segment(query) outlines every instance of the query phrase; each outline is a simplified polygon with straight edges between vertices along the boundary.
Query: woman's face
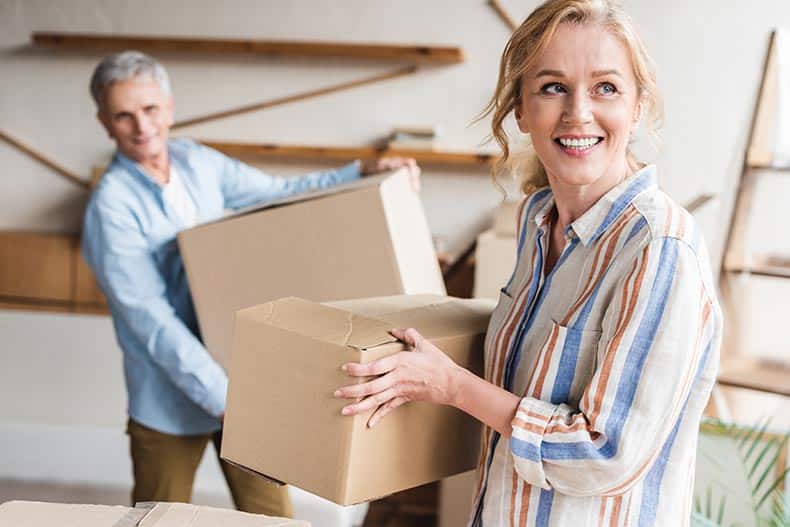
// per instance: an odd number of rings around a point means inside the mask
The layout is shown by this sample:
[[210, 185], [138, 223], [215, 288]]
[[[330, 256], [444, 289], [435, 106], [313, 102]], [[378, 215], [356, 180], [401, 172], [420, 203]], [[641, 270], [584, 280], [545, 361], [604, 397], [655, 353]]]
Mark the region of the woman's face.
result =
[[537, 155], [545, 167], [552, 186], [610, 188], [627, 175], [628, 167], [626, 153], [631, 131], [636, 125], [640, 112], [637, 86], [628, 50], [620, 40], [601, 26], [563, 23], [559, 26], [545, 50], [521, 81], [521, 97], [515, 112], [520, 131], [529, 133]]

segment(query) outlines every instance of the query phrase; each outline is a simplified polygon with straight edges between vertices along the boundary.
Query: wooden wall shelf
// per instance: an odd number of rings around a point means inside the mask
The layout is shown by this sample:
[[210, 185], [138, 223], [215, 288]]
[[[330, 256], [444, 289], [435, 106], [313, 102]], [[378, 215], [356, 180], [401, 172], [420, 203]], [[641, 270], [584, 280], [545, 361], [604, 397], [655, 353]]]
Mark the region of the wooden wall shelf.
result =
[[79, 234], [20, 232], [0, 232], [0, 309], [10, 309], [42, 311], [92, 313], [107, 313], [106, 302], [97, 285], [90, 269], [80, 255]]
[[339, 147], [263, 144], [225, 142], [201, 141], [199, 142], [233, 157], [244, 157], [249, 158], [293, 160], [299, 159], [335, 161], [349, 161], [355, 159], [371, 159], [386, 155], [390, 156], [413, 157], [418, 163], [430, 165], [489, 167], [496, 156], [490, 153], [465, 152], [410, 149], [384, 149], [371, 146], [363, 147]]
[[724, 271], [734, 273], [748, 273], [754, 275], [782, 278], [790, 278], [790, 258], [777, 255], [751, 255], [748, 260], [741, 259], [733, 255], [728, 259], [724, 261]]
[[463, 49], [453, 46], [404, 45], [307, 41], [240, 40], [234, 39], [210, 39], [158, 36], [117, 35], [85, 33], [34, 32], [31, 39], [35, 44], [60, 49], [83, 50], [102, 50], [119, 51], [129, 49], [156, 52], [223, 53], [240, 54], [247, 54], [282, 57], [300, 57], [369, 59], [411, 62], [426, 64], [451, 64], [464, 62], [465, 58]]

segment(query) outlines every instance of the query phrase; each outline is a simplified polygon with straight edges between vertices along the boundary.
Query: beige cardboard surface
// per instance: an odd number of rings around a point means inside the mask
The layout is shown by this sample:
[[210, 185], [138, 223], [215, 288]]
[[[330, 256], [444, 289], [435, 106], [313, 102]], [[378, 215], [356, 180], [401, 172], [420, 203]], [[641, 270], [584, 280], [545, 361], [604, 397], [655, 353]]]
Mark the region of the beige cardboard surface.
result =
[[456, 527], [466, 525], [470, 517], [478, 478], [476, 471], [471, 471], [453, 476], [441, 481], [439, 492], [438, 527]]
[[79, 505], [16, 501], [0, 504], [0, 527], [112, 527], [130, 511], [130, 507], [95, 505]]
[[493, 230], [497, 236], [506, 237], [515, 237], [517, 233], [517, 219], [518, 207], [520, 202], [515, 200], [509, 200], [501, 203], [495, 212]]
[[310, 527], [309, 522], [293, 520], [285, 518], [271, 517], [225, 509], [179, 503], [157, 503], [138, 525], [138, 527]]
[[501, 288], [505, 286], [513, 272], [516, 263], [517, 243], [515, 238], [498, 236], [493, 229], [484, 232], [479, 235], [475, 252], [475, 268], [473, 296], [477, 298], [487, 298], [498, 299]]
[[479, 374], [482, 370], [482, 341], [494, 303], [490, 301], [452, 299], [432, 294], [342, 301], [324, 305], [294, 298], [282, 299], [239, 311], [237, 316], [222, 452], [223, 458], [271, 478], [289, 483], [343, 505], [369, 500], [475, 468], [481, 427], [476, 420], [451, 407], [412, 402], [397, 409], [373, 429], [366, 428], [369, 415], [346, 417], [339, 412], [349, 402], [333, 397], [334, 390], [355, 381], [339, 369], [344, 362], [355, 361], [366, 363], [405, 349], [403, 344], [394, 340], [387, 331], [395, 327], [415, 327], [446, 352], [455, 362]]
[[419, 196], [413, 192], [405, 172], [364, 179], [353, 184], [242, 213], [179, 233], [178, 241], [187, 272], [204, 342], [212, 355], [227, 368], [232, 339], [233, 315], [236, 310], [286, 296], [297, 296], [317, 301], [397, 294], [424, 293], [445, 294], [445, 289]]
[[309, 522], [245, 513], [233, 510], [179, 503], [154, 503], [140, 504], [135, 508], [119, 506], [49, 503], [36, 502], [12, 501], [0, 505], [0, 526], [7, 527], [211, 527], [309, 527]]

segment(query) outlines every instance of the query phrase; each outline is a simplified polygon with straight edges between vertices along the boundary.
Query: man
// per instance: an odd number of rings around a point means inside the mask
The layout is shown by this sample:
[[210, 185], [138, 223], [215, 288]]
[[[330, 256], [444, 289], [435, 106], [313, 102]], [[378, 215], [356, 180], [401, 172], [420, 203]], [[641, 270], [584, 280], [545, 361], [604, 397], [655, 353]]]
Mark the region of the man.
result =
[[[84, 220], [83, 253], [108, 301], [124, 361], [129, 419], [127, 424], [134, 475], [133, 501], [190, 501], [195, 472], [209, 440], [219, 454], [227, 381], [224, 371], [211, 357], [200, 340], [195, 312], [175, 238], [178, 231], [220, 217], [224, 211], [349, 181], [371, 173], [406, 165], [416, 182], [420, 172], [412, 159], [386, 158], [367, 164], [355, 162], [337, 169], [294, 178], [273, 177], [194, 142], [182, 139], [169, 140], [169, 129], [173, 122], [173, 101], [166, 72], [159, 62], [141, 53], [130, 51], [105, 57], [94, 70], [89, 89], [98, 107], [97, 117], [116, 144], [116, 154], [89, 201]], [[220, 461], [236, 506], [243, 511], [281, 516], [292, 515], [287, 490]]]

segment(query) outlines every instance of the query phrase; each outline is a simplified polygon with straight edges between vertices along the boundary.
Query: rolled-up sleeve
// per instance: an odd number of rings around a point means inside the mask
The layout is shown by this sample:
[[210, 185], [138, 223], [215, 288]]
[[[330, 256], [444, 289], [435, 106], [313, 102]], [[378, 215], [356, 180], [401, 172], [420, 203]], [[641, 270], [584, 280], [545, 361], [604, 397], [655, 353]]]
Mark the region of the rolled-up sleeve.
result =
[[706, 288], [695, 251], [682, 240], [662, 236], [646, 244], [618, 284], [605, 314], [598, 349], [598, 363], [576, 409], [566, 404], [554, 404], [531, 397], [522, 398], [512, 425], [510, 448], [518, 475], [530, 484], [576, 496], [615, 495], [627, 491], [646, 474], [666, 443], [671, 441], [694, 384], [718, 345], [713, 341], [720, 332], [721, 319], [715, 299]]
[[83, 253], [107, 299], [114, 317], [121, 317], [133, 336], [179, 389], [190, 399], [211, 415], [218, 417], [224, 412], [227, 387], [226, 373], [211, 357], [205, 348], [179, 318], [166, 297], [166, 284], [157, 267], [147, 242], [133, 213], [124, 209], [122, 204], [110, 205], [94, 201], [89, 204], [85, 217], [83, 235]]
[[289, 177], [274, 176], [261, 171], [244, 163], [205, 146], [200, 146], [201, 163], [211, 168], [211, 173], [220, 179], [219, 183], [225, 202], [225, 209], [238, 209], [269, 201], [276, 200], [314, 190], [325, 189], [340, 184], [356, 180], [361, 177], [359, 161], [354, 161], [338, 168], [310, 173], [301, 176]]

